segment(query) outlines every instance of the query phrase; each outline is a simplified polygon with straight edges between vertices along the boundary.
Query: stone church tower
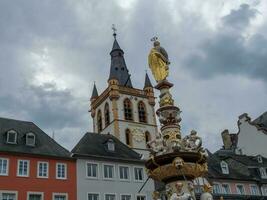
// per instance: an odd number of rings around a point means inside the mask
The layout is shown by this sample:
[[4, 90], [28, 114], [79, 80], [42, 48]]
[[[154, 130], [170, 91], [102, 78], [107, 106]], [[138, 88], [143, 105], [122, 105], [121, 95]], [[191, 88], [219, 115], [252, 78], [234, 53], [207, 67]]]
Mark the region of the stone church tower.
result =
[[145, 75], [144, 88], [140, 89], [134, 88], [132, 84], [131, 79], [124, 57], [124, 52], [119, 45], [116, 38], [116, 33], [113, 33], [114, 41], [112, 49], [110, 53], [111, 59], [110, 72], [108, 80], [108, 87], [99, 95], [95, 84], [90, 101], [91, 101], [91, 115], [93, 119], [93, 126], [94, 132], [102, 134], [111, 134], [118, 138], [121, 141], [133, 149], [142, 154], [146, 157], [148, 154], [146, 143], [156, 137], [157, 131], [156, 119], [154, 106], [155, 102], [153, 87], [147, 74]]

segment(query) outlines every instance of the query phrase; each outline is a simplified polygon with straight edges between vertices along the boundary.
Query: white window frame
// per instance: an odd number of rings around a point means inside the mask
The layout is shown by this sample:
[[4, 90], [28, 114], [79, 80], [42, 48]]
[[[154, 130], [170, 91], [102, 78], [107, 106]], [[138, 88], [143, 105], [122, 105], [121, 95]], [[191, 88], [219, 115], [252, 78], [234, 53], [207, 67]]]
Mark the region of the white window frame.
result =
[[[88, 161], [86, 163], [85, 169], [86, 167], [86, 173], [85, 171], [86, 175], [86, 178], [94, 179], [98, 179], [99, 177], [99, 163]], [[96, 173], [96, 177], [92, 176], [88, 176], [88, 164], [98, 165], [97, 166]], [[97, 193], [93, 193], [91, 194], [96, 194]], [[88, 193], [90, 194], [92, 193]]]
[[28, 191], [27, 194], [27, 200], [29, 200], [29, 198], [31, 194], [36, 195], [34, 194], [38, 195], [41, 195], [41, 200], [44, 200], [44, 192]]
[[0, 156], [0, 160], [6, 160], [7, 164], [6, 169], [6, 173], [0, 173], [0, 176], [8, 176], [9, 172], [9, 158], [1, 157]]
[[[30, 160], [25, 160], [19, 159], [17, 162], [17, 176], [20, 177], [29, 177], [30, 167]], [[20, 161], [24, 161], [22, 162], [26, 161], [27, 163], [27, 175], [20, 175], [19, 172], [19, 165]]]
[[[16, 131], [14, 130], [9, 130], [7, 133], [7, 138], [6, 142], [9, 144], [17, 144], [17, 135], [18, 135]], [[10, 133], [14, 133], [15, 135], [15, 142], [9, 142], [9, 135]]]
[[[258, 186], [255, 184], [249, 184], [250, 194], [253, 195], [257, 196], [260, 195], [260, 191]], [[252, 187], [255, 186], [257, 191], [256, 194], [253, 194], [252, 191]]]
[[262, 163], [263, 162], [262, 157], [261, 155], [258, 155], [257, 158], [258, 163]]
[[[31, 146], [34, 147], [36, 143], [36, 137], [34, 133], [30, 132], [26, 134], [26, 144], [27, 146]], [[28, 144], [28, 138], [29, 136], [33, 136], [34, 138], [34, 144]]]
[[[107, 163], [103, 163], [102, 168], [103, 166], [103, 171], [102, 169], [103, 173], [103, 179], [106, 180], [115, 180], [116, 176], [115, 175], [115, 165], [113, 164]], [[106, 177], [105, 176], [104, 170], [105, 172], [105, 166], [112, 166], [113, 168], [113, 177], [112, 178]]]
[[[37, 177], [40, 178], [49, 178], [49, 162], [45, 161], [38, 161], [37, 164]], [[47, 165], [47, 176], [40, 176], [39, 173], [39, 166], [40, 164], [44, 164], [45, 162]]]
[[267, 196], [267, 185], [263, 185], [262, 187], [261, 185], [261, 190], [262, 196]]
[[0, 199], [2, 199], [3, 192], [4, 193], [15, 194], [15, 200], [18, 200], [18, 191], [2, 190], [0, 190]]
[[[236, 189], [236, 193], [240, 195], [246, 195], [246, 192], [244, 184], [238, 183], [236, 184], [235, 185]], [[244, 191], [244, 194], [242, 194], [238, 193], [238, 187], [236, 186], [242, 186]]]
[[262, 178], [267, 179], [267, 175], [266, 168], [262, 167], [259, 168], [259, 169], [261, 177]]
[[[145, 168], [136, 166], [134, 167], [133, 168], [133, 178], [135, 182], [144, 182], [145, 178], [144, 169]], [[143, 174], [142, 172], [143, 178], [142, 180], [136, 179], [135, 174], [135, 170], [136, 168], [141, 169], [142, 169]]]
[[[227, 162], [223, 161], [222, 160], [220, 164], [223, 175], [224, 174], [229, 174], [229, 168]], [[224, 169], [224, 167], [225, 167], [225, 168]]]
[[89, 194], [93, 194], [94, 196], [94, 194], [98, 195], [98, 200], [100, 200], [100, 193], [94, 192], [87, 192], [87, 195], [86, 200], [89, 200], [88, 196]]
[[[67, 173], [68, 175], [67, 170], [67, 164], [65, 163], [56, 163], [56, 179], [65, 180], [67, 179]], [[58, 166], [60, 165], [64, 165], [65, 167], [65, 177], [58, 177]]]
[[[221, 186], [221, 193], [224, 194], [232, 194], [231, 188], [229, 183], [222, 183]], [[229, 193], [224, 193], [226, 192], [222, 190], [224, 190], [223, 185], [228, 185], [229, 189]]]
[[117, 196], [116, 193], [104, 193], [104, 200], [106, 200], [106, 195], [115, 195], [115, 200], [117, 200]]
[[132, 198], [132, 194], [126, 193], [122, 193], [124, 194], [120, 194], [120, 200], [122, 200], [122, 196], [125, 195], [126, 196], [130, 196], [130, 200], [134, 200]]
[[68, 200], [68, 193], [52, 193], [53, 197], [53, 200], [55, 200], [55, 196], [60, 195], [67, 197], [66, 198], [66, 200]]
[[[125, 165], [118, 165], [118, 176], [120, 181], [130, 181], [131, 179], [131, 172], [129, 171], [131, 171], [129, 166]], [[122, 179], [120, 176], [120, 167], [127, 167], [128, 169], [128, 179]]]
[[[213, 186], [212, 189], [212, 193], [215, 194], [222, 194], [222, 190], [221, 185], [219, 182], [213, 182], [212, 185]], [[218, 185], [218, 189], [219, 189], [218, 193], [214, 193], [214, 185]]]
[[136, 194], [135, 199], [136, 200], [137, 200], [137, 197], [142, 196], [140, 197], [145, 197], [145, 200], [147, 200], [147, 195], [145, 194]]

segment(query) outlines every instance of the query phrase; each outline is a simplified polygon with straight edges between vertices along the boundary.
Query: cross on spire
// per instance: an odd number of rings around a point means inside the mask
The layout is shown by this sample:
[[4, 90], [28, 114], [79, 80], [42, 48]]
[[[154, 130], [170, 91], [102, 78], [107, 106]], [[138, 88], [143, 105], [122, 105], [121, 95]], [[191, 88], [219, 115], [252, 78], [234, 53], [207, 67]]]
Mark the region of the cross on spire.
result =
[[117, 33], [116, 35], [117, 28], [116, 30], [115, 24], [112, 24], [113, 35], [115, 39], [116, 37]]

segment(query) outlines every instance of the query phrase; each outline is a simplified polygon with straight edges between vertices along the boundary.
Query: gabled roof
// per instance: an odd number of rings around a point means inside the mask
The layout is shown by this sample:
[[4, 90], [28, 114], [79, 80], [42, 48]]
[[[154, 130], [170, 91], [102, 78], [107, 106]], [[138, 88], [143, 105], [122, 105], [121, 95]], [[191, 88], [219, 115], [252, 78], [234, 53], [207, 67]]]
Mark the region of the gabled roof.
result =
[[145, 79], [144, 89], [149, 87], [153, 87], [151, 83], [150, 79], [147, 73], [146, 72]]
[[[130, 148], [126, 145], [119, 141], [117, 138], [110, 134], [106, 134], [92, 133], [87, 132], [83, 137], [73, 149], [72, 152], [74, 157], [97, 157], [109, 159], [115, 160], [114, 159], [131, 161], [144, 162], [140, 160], [140, 154], [137, 153]], [[113, 139], [115, 146], [115, 151], [108, 151], [106, 143], [109, 139]]]
[[[0, 118], [0, 152], [4, 152], [14, 154], [28, 154], [44, 156], [50, 156], [55, 157], [66, 158], [70, 159], [70, 152], [61, 146], [55, 141], [51, 138], [37, 126], [33, 122], [23, 121], [11, 119], [4, 118]], [[7, 133], [9, 130], [13, 130], [17, 132], [17, 144], [6, 144]], [[35, 133], [35, 137], [36, 145], [34, 146], [26, 146], [26, 134], [30, 132]]]
[[98, 93], [95, 83], [94, 83], [92, 95], [91, 94], [91, 99], [98, 97]]
[[256, 124], [260, 127], [266, 129], [267, 129], [267, 112], [264, 113], [254, 120], [252, 123]]

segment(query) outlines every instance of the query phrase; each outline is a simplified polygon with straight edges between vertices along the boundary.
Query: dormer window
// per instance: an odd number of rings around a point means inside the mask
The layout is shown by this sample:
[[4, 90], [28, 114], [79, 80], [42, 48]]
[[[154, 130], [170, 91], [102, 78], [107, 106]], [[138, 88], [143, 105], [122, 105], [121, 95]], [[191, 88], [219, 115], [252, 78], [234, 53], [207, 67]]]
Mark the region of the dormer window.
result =
[[13, 130], [11, 130], [7, 132], [7, 143], [10, 144], [16, 144], [17, 142], [17, 132]]
[[262, 178], [266, 179], [267, 177], [266, 169], [262, 167], [258, 170], [260, 170], [261, 178]]
[[257, 158], [258, 163], [262, 163], [263, 161], [261, 155], [258, 155]]
[[107, 142], [107, 146], [109, 151], [115, 151], [115, 144], [113, 140], [111, 139], [110, 138]]
[[35, 146], [35, 135], [32, 133], [27, 133], [26, 136], [26, 145], [29, 146]]
[[223, 174], [229, 174], [229, 170], [228, 165], [225, 161], [221, 161], [221, 165], [220, 163], [221, 167], [221, 169]]

